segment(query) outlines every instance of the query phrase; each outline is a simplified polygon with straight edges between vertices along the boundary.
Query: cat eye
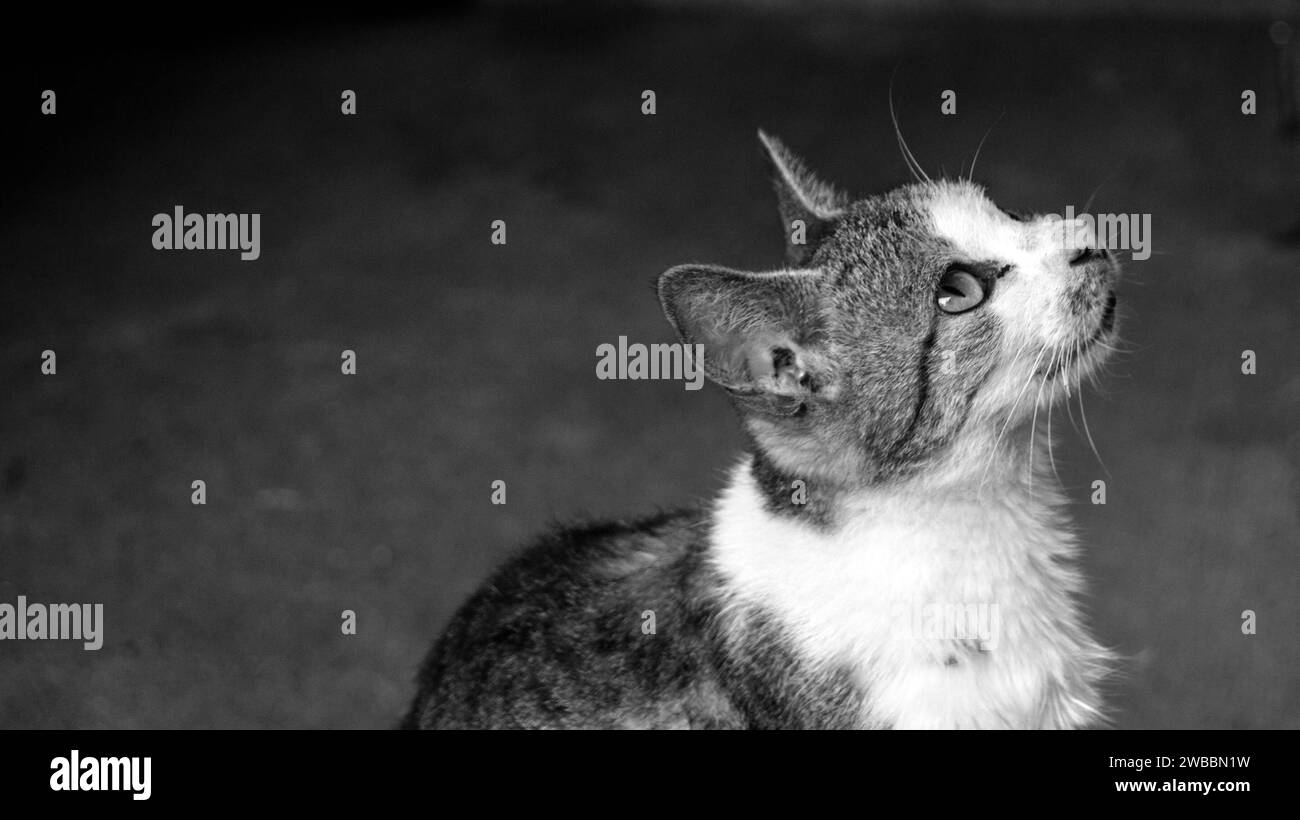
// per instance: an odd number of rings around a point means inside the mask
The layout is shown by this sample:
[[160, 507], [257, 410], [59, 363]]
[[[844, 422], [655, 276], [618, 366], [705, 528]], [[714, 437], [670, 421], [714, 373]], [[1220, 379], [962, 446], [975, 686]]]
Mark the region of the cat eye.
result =
[[1023, 213], [1006, 209], [1000, 208], [1001, 212], [1016, 222], [1025, 222], [1029, 221], [1029, 217]]
[[985, 300], [987, 291], [983, 282], [970, 272], [959, 268], [950, 268], [944, 275], [940, 282], [936, 297], [938, 307], [943, 311], [950, 314], [960, 314], [979, 306]]

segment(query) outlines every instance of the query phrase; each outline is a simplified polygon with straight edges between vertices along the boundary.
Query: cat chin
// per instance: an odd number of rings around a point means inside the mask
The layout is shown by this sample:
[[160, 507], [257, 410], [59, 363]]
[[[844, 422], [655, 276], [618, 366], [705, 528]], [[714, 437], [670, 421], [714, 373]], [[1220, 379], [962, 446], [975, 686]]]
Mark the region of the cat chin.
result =
[[1035, 373], [1036, 376], [1045, 376], [1050, 380], [1060, 380], [1064, 375], [1068, 381], [1071, 377], [1076, 383], [1091, 374], [1107, 358], [1111, 348], [1110, 342], [1117, 336], [1117, 295], [1112, 291], [1108, 296], [1096, 325], [1085, 339], [1068, 349], [1062, 349], [1047, 367]]
[[1108, 358], [1111, 350], [1110, 342], [1115, 338], [1116, 334], [1112, 323], [1111, 327], [1101, 328], [1082, 346], [1063, 355], [1060, 360], [1035, 373], [1036, 377], [1044, 378], [1050, 383], [1062, 384], [1069, 390], [1076, 388], [1083, 380], [1093, 375]]

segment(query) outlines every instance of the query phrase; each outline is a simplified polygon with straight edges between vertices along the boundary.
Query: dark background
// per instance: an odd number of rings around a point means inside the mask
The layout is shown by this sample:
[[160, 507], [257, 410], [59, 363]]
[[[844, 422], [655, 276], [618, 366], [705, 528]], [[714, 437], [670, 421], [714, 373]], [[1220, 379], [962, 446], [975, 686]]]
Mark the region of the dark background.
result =
[[[1096, 632], [1130, 659], [1112, 694], [1119, 727], [1300, 728], [1298, 367], [1296, 348], [1300, 151], [1280, 130], [1284, 97], [1270, 25], [1300, 3], [1066, 3], [1050, 13], [1012, 0], [937, 6], [746, 3], [605, 8], [583, 4], [467, 4], [420, 15], [235, 16], [205, 5], [205, 18], [57, 14], [39, 31], [15, 25], [5, 34], [5, 185], [0, 224], [0, 601], [105, 603], [105, 648], [87, 653], [75, 642], [0, 642], [0, 727], [358, 727], [391, 725], [406, 706], [417, 661], [455, 607], [511, 549], [550, 522], [580, 515], [632, 516], [710, 496], [742, 444], [724, 397], [671, 382], [597, 381], [595, 347], [606, 341], [671, 341], [650, 284], [663, 269], [690, 260], [767, 270], [781, 265], [782, 238], [754, 134], [760, 125], [780, 135], [827, 177], [862, 195], [908, 181], [888, 115], [890, 75], [901, 128], [925, 169], [957, 175], [992, 126], [974, 175], [1005, 208], [1062, 212], [1065, 206], [1152, 215], [1154, 256], [1128, 265], [1120, 303], [1128, 349], [1085, 405], [1103, 465], [1059, 409], [1056, 458], [1083, 540]], [[263, 258], [241, 263], [236, 252], [154, 252], [150, 218], [179, 204], [195, 212], [261, 212]], [[958, 92], [958, 116], [939, 115], [941, 90]], [[358, 116], [338, 112], [343, 88], [358, 92]], [[489, 244], [492, 220], [507, 220], [509, 245]], [[44, 88], [58, 92], [58, 115], [38, 114]], [[358, 352], [358, 375], [339, 374], [342, 349]], [[57, 350], [58, 375], [39, 375], [43, 349]], [[1093, 479], [1108, 480], [1107, 505], [1088, 503]], [[1258, 91], [1259, 115], [1241, 115], [1241, 91]], [[357, 611], [359, 634], [340, 635], [341, 610]], [[1259, 375], [1240, 374], [1241, 350], [1257, 351]], [[208, 505], [190, 505], [192, 480], [207, 481]], [[508, 505], [489, 504], [493, 480], [508, 482]], [[658, 114], [640, 114], [642, 89], [657, 91]], [[1242, 610], [1258, 613], [1258, 635], [1241, 635]]]

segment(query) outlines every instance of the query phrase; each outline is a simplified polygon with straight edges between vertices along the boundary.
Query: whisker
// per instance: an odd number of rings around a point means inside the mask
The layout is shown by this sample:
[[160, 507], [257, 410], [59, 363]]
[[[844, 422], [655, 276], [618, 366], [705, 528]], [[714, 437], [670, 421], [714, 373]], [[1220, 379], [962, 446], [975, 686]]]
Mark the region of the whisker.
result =
[[1076, 433], [1080, 432], [1077, 421], [1073, 416], [1071, 404], [1068, 400], [1064, 403], [1067, 409], [1067, 414]]
[[1029, 439], [1029, 486], [1032, 493], [1034, 475], [1033, 468], [1033, 461], [1036, 448], [1035, 434], [1036, 430], [1036, 418], [1040, 407], [1042, 391], [1046, 384], [1052, 368], [1055, 364], [1058, 352], [1054, 350], [1045, 369], [1038, 389], [1035, 396], [1031, 424], [1031, 429]]
[[893, 97], [893, 85], [898, 69], [896, 65], [894, 72], [891, 76], [888, 99], [890, 115], [901, 152], [913, 175], [919, 182], [923, 176], [925, 182], [931, 181], [909, 148], [901, 132], [894, 108]]
[[[1053, 405], [1049, 392], [1049, 397], [1047, 409], [1047, 431], [1049, 458], [1054, 476], [1055, 476], [1058, 485], [1062, 483], [1054, 457], [1052, 429], [1051, 425]], [[1065, 382], [1068, 385], [1068, 377]], [[1067, 387], [1067, 399], [1068, 397], [1068, 386]]]
[[993, 459], [997, 456], [1000, 443], [1008, 428], [1014, 419], [1016, 410], [1022, 397], [1034, 379], [1038, 364], [1047, 350], [1044, 346], [1039, 352], [1035, 359], [1023, 386], [1017, 395], [1010, 412], [996, 439], [983, 475], [981, 479], [981, 489], [984, 484], [984, 479], [987, 475], [989, 467], [991, 467]]
[[1084, 429], [1087, 439], [1098, 462], [1106, 473], [1107, 478], [1113, 478], [1101, 457], [1090, 432], [1083, 401], [1083, 390], [1079, 391], [1079, 401], [1081, 413], [1081, 417], [1083, 421]]
[[1110, 181], [1114, 177], [1116, 172], [1113, 171], [1099, 183], [1090, 195], [1084, 206], [1082, 213], [1090, 213], [1089, 209], [1093, 200], [1102, 187]]
[[[1067, 389], [1067, 395], [1064, 404], [1067, 410], [1067, 414], [1070, 419], [1073, 428], [1077, 434], [1079, 430], [1077, 421], [1073, 417], [1071, 405], [1069, 400], [1071, 397], [1071, 391]], [[1081, 349], [1081, 342], [1076, 339], [1073, 344], [1072, 351], [1072, 361], [1077, 362]], [[1083, 387], [1081, 378], [1077, 373], [1072, 375], [1070, 382], [1077, 390], [1082, 391]]]
[[986, 130], [978, 145], [971, 163], [970, 169], [967, 176], [967, 180], [973, 182], [973, 176], [976, 164], [983, 146], [986, 140], [993, 129], [998, 123], [1006, 112], [1004, 107], [996, 119]]

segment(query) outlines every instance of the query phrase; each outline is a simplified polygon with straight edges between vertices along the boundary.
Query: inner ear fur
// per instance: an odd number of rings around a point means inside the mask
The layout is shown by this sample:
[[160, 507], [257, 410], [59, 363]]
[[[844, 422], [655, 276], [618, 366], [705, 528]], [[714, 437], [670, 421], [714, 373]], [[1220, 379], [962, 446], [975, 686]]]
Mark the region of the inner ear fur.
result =
[[826, 385], [829, 368], [823, 353], [824, 331], [820, 305], [821, 271], [808, 269], [753, 273], [706, 265], [680, 265], [661, 275], [658, 290], [666, 315], [685, 343], [703, 345], [705, 375], [734, 393], [797, 405]]

